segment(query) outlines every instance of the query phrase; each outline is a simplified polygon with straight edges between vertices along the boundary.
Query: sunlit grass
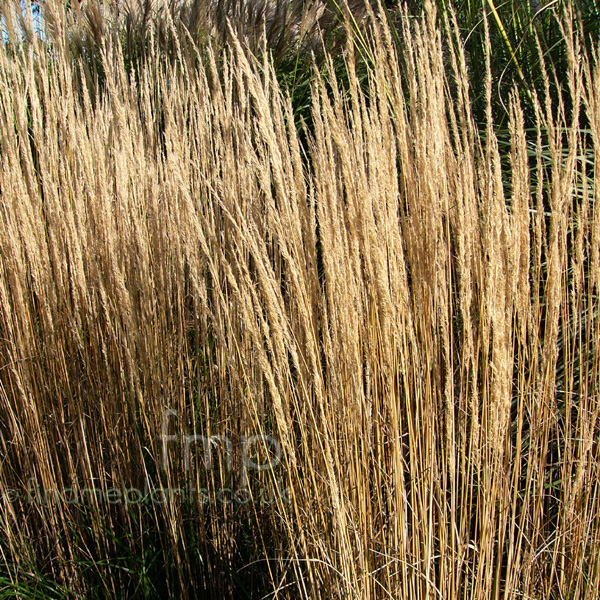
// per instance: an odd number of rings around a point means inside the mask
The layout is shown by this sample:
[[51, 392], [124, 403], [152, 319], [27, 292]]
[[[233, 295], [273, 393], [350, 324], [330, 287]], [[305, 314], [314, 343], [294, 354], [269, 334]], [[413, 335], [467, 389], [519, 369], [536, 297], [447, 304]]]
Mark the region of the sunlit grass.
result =
[[[600, 582], [598, 286], [600, 282], [600, 162], [600, 72], [566, 26], [564, 44], [570, 54], [560, 103], [547, 75], [546, 95], [511, 93], [498, 125], [491, 62], [483, 66], [484, 121], [474, 121], [468, 61], [455, 28], [441, 32], [432, 4], [418, 19], [400, 11], [391, 19], [341, 11], [313, 66], [309, 46], [276, 55], [261, 31], [253, 41], [230, 31], [213, 44], [165, 17], [158, 27], [149, 19], [145, 36], [98, 16], [97, 39], [74, 35], [90, 29], [50, 2], [47, 20], [55, 37], [2, 48], [0, 63], [0, 596], [26, 598], [464, 598], [596, 598]], [[205, 464], [205, 438], [213, 455], [210, 470]], [[298, 64], [297, 74], [276, 69]], [[271, 462], [264, 471], [246, 467]]]

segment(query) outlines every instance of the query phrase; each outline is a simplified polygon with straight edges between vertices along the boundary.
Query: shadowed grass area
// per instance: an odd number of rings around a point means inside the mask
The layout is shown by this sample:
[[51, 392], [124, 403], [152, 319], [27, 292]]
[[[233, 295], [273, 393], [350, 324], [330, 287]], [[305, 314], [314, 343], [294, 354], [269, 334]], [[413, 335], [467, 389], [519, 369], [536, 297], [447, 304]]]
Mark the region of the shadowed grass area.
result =
[[[475, 64], [462, 43], [462, 25], [426, 1], [423, 12], [329, 4], [154, 4], [71, 7], [51, 2], [44, 7], [45, 38], [29, 35], [24, 21], [0, 55], [0, 597], [35, 598], [485, 598], [596, 598], [600, 582], [598, 286], [600, 282], [600, 207], [597, 202], [600, 139], [600, 73], [569, 13], [557, 13], [565, 56], [560, 78], [541, 68], [539, 82], [498, 95], [495, 21], [482, 21], [481, 63]], [[502, 23], [506, 39], [526, 76], [508, 21]], [[20, 9], [3, 3], [7, 28]], [[473, 68], [483, 69], [479, 83], [473, 82]]]

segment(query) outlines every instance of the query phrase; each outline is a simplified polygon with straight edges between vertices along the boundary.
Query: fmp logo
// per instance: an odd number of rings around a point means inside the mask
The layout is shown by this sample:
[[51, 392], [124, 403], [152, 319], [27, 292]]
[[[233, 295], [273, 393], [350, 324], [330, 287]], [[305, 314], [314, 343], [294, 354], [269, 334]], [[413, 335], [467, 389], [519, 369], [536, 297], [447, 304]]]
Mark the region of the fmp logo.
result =
[[[161, 460], [161, 466], [164, 471], [168, 468], [169, 444], [176, 444], [183, 453], [183, 466], [185, 471], [189, 471], [191, 466], [192, 448], [196, 454], [200, 447], [203, 452], [203, 463], [205, 471], [211, 471], [213, 467], [213, 451], [220, 448], [224, 449], [225, 463], [226, 470], [230, 472], [234, 469], [234, 444], [228, 436], [216, 434], [208, 436], [196, 434], [190, 434], [178, 435], [169, 433], [169, 422], [172, 417], [178, 418], [178, 411], [174, 409], [164, 409], [162, 413], [161, 428], [162, 455]], [[242, 487], [248, 484], [248, 471], [254, 471], [258, 472], [274, 469], [281, 460], [282, 452], [280, 443], [273, 437], [266, 435], [240, 436], [240, 461], [240, 478]], [[262, 462], [257, 461], [257, 449], [267, 453], [269, 460]]]

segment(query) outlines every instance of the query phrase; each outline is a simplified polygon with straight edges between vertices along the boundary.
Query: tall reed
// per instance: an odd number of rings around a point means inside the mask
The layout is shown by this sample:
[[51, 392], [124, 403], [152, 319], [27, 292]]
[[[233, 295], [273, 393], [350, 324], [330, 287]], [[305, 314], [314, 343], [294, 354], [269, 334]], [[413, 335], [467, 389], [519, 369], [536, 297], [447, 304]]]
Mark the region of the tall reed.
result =
[[[600, 581], [598, 288], [600, 281], [600, 72], [565, 25], [570, 65], [564, 93], [570, 109], [543, 97], [536, 102], [536, 131], [526, 130], [517, 93], [511, 97], [509, 151], [497, 141], [491, 107], [483, 130], [473, 122], [465, 55], [436, 28], [434, 9], [429, 2], [421, 19], [401, 18], [402, 56], [387, 25], [373, 14], [359, 44], [350, 38], [345, 49], [347, 79], [342, 86], [332, 65], [312, 83], [312, 128], [307, 145], [299, 141], [291, 105], [266, 54], [259, 60], [233, 35], [220, 53], [207, 46], [191, 61], [189, 45], [168, 62], [154, 45], [141, 65], [128, 72], [122, 46], [106, 35], [101, 48], [104, 85], [91, 90], [62, 38], [4, 46], [0, 53], [0, 437], [1, 593], [22, 597], [36, 589], [51, 597], [480, 598], [595, 598]], [[281, 458], [266, 470], [243, 469], [244, 436], [268, 436], [282, 447]], [[213, 436], [213, 466], [207, 470], [200, 444], [186, 457], [184, 435]], [[254, 444], [253, 464], [267, 464], [274, 448]], [[358, 51], [372, 58], [366, 81], [357, 75]], [[222, 502], [225, 488], [246, 501]], [[206, 490], [205, 496], [185, 497], [189, 487]], [[58, 3], [49, 6], [65, 29]], [[225, 441], [231, 441], [233, 457], [229, 465]], [[488, 77], [488, 107], [494, 82]]]

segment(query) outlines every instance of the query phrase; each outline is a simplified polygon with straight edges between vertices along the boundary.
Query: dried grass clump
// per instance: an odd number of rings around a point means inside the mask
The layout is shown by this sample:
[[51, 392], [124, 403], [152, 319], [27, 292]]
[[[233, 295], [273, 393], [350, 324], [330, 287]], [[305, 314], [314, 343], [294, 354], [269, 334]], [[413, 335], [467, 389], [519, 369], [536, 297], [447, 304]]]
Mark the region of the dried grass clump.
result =
[[[0, 397], [1, 589], [23, 595], [26, 587], [97, 597], [432, 598], [595, 598], [600, 581], [598, 287], [600, 283], [600, 72], [566, 28], [571, 67], [564, 92], [569, 108], [543, 97], [537, 104], [537, 132], [526, 131], [518, 96], [510, 98], [509, 153], [503, 156], [490, 111], [484, 132], [473, 124], [464, 56], [436, 28], [431, 5], [414, 23], [404, 18], [402, 68], [388, 27], [372, 17], [361, 48], [373, 58], [366, 82], [359, 80], [352, 41], [346, 45], [347, 91], [333, 73], [315, 74], [309, 148], [298, 141], [292, 107], [268, 58], [257, 62], [234, 36], [220, 55], [207, 48], [205, 60], [192, 62], [182, 53], [165, 62], [152, 45], [149, 59], [129, 77], [121, 45], [102, 45], [106, 93], [93, 95], [79, 80], [82, 65], [57, 45], [49, 55], [35, 39], [21, 52], [0, 50]], [[282, 445], [281, 463], [271, 470], [243, 472], [238, 441], [244, 436], [269, 435]], [[102, 502], [109, 490], [185, 490], [188, 485], [205, 488], [210, 501]], [[201, 451], [186, 465], [181, 435], [225, 436], [233, 442], [233, 470], [216, 436], [213, 469], [203, 469]], [[213, 502], [222, 488], [250, 490], [248, 503]], [[72, 502], [75, 488], [98, 491]], [[162, 464], [165, 431], [169, 437], [167, 464]], [[453, 70], [453, 93], [447, 81], [448, 63]], [[259, 501], [266, 489], [274, 501]]]

